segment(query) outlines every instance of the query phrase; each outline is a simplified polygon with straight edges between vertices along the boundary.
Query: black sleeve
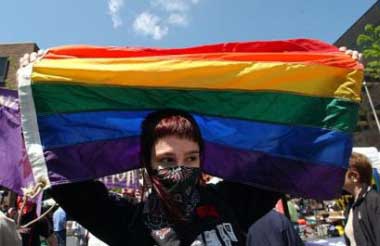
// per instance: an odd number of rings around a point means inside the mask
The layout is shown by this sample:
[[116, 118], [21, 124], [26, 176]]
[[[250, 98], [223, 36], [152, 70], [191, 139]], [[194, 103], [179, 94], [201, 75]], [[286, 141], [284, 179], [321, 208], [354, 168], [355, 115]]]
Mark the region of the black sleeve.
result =
[[228, 204], [234, 211], [242, 230], [247, 232], [250, 226], [260, 218], [270, 211], [281, 197], [281, 193], [265, 190], [254, 187], [247, 185], [225, 181], [217, 183], [216, 188], [221, 195]]
[[286, 228], [285, 229], [282, 233], [282, 237], [284, 241], [285, 245], [290, 246], [304, 246], [304, 244], [301, 239], [297, 232], [294, 228], [290, 221], [286, 218], [284, 218], [286, 224]]
[[65, 211], [68, 215], [87, 229], [97, 237], [108, 244], [113, 245], [128, 233], [128, 228], [130, 228], [131, 219], [137, 210], [137, 206], [132, 204], [125, 199], [120, 199], [109, 194], [104, 184], [98, 181], [85, 181], [87, 182], [82, 182], [53, 186], [50, 191], [52, 196]]

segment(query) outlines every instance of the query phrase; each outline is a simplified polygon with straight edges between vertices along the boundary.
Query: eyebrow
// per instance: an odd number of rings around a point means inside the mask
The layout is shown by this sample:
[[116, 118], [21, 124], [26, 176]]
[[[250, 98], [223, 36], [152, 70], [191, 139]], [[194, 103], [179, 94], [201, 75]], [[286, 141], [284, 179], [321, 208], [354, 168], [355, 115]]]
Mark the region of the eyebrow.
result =
[[175, 156], [175, 154], [171, 152], [167, 152], [165, 153], [164, 153], [156, 155], [156, 158], [164, 157], [168, 157]]
[[192, 150], [194, 151], [190, 151], [186, 153], [184, 154], [186, 155], [194, 154], [198, 154], [201, 152], [197, 150]]

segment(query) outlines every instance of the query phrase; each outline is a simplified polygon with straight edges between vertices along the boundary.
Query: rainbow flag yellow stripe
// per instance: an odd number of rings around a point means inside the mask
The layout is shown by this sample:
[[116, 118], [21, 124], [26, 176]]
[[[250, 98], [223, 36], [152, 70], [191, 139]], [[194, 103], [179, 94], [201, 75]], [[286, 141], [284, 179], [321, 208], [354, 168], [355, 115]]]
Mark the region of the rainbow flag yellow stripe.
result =
[[348, 69], [317, 64], [274, 62], [262, 62], [206, 60], [173, 59], [145, 58], [77, 59], [50, 59], [42, 60], [35, 64], [32, 76], [32, 80], [36, 83], [49, 83], [57, 81], [71, 84], [116, 86], [158, 88], [172, 88], [210, 90], [272, 91], [312, 96], [344, 98], [354, 101], [360, 101], [360, 94], [361, 86], [357, 83], [363, 76], [363, 70]]

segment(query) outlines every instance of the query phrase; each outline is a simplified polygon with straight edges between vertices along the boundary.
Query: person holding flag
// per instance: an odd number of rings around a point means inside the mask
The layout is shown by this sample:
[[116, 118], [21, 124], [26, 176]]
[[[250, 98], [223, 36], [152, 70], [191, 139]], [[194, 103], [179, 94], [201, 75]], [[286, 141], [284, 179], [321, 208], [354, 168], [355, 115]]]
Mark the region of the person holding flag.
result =
[[[236, 182], [222, 181], [215, 185], [203, 185], [199, 182], [201, 174], [201, 168], [205, 159], [204, 137], [201, 133], [199, 125], [190, 113], [184, 110], [172, 109], [161, 109], [148, 114], [141, 125], [140, 146], [140, 163], [146, 169], [153, 187], [153, 191], [145, 202], [133, 204], [125, 200], [110, 195], [104, 185], [95, 181], [86, 181], [52, 186], [51, 195], [70, 216], [87, 228], [96, 236], [109, 245], [245, 245], [248, 227], [273, 208], [280, 195], [276, 192], [262, 189]], [[358, 52], [350, 52], [354, 56], [358, 56]]]

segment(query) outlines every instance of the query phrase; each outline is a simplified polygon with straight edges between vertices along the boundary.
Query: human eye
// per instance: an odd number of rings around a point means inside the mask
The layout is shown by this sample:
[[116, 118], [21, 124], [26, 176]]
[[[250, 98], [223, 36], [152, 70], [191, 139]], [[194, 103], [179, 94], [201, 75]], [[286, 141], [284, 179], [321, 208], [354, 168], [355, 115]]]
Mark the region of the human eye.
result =
[[159, 165], [167, 167], [167, 166], [171, 166], [175, 164], [175, 159], [171, 157], [163, 157], [158, 159], [158, 163]]
[[199, 160], [199, 155], [197, 154], [193, 154], [195, 155], [191, 155], [186, 158], [186, 162], [188, 163], [192, 163], [200, 161]]

